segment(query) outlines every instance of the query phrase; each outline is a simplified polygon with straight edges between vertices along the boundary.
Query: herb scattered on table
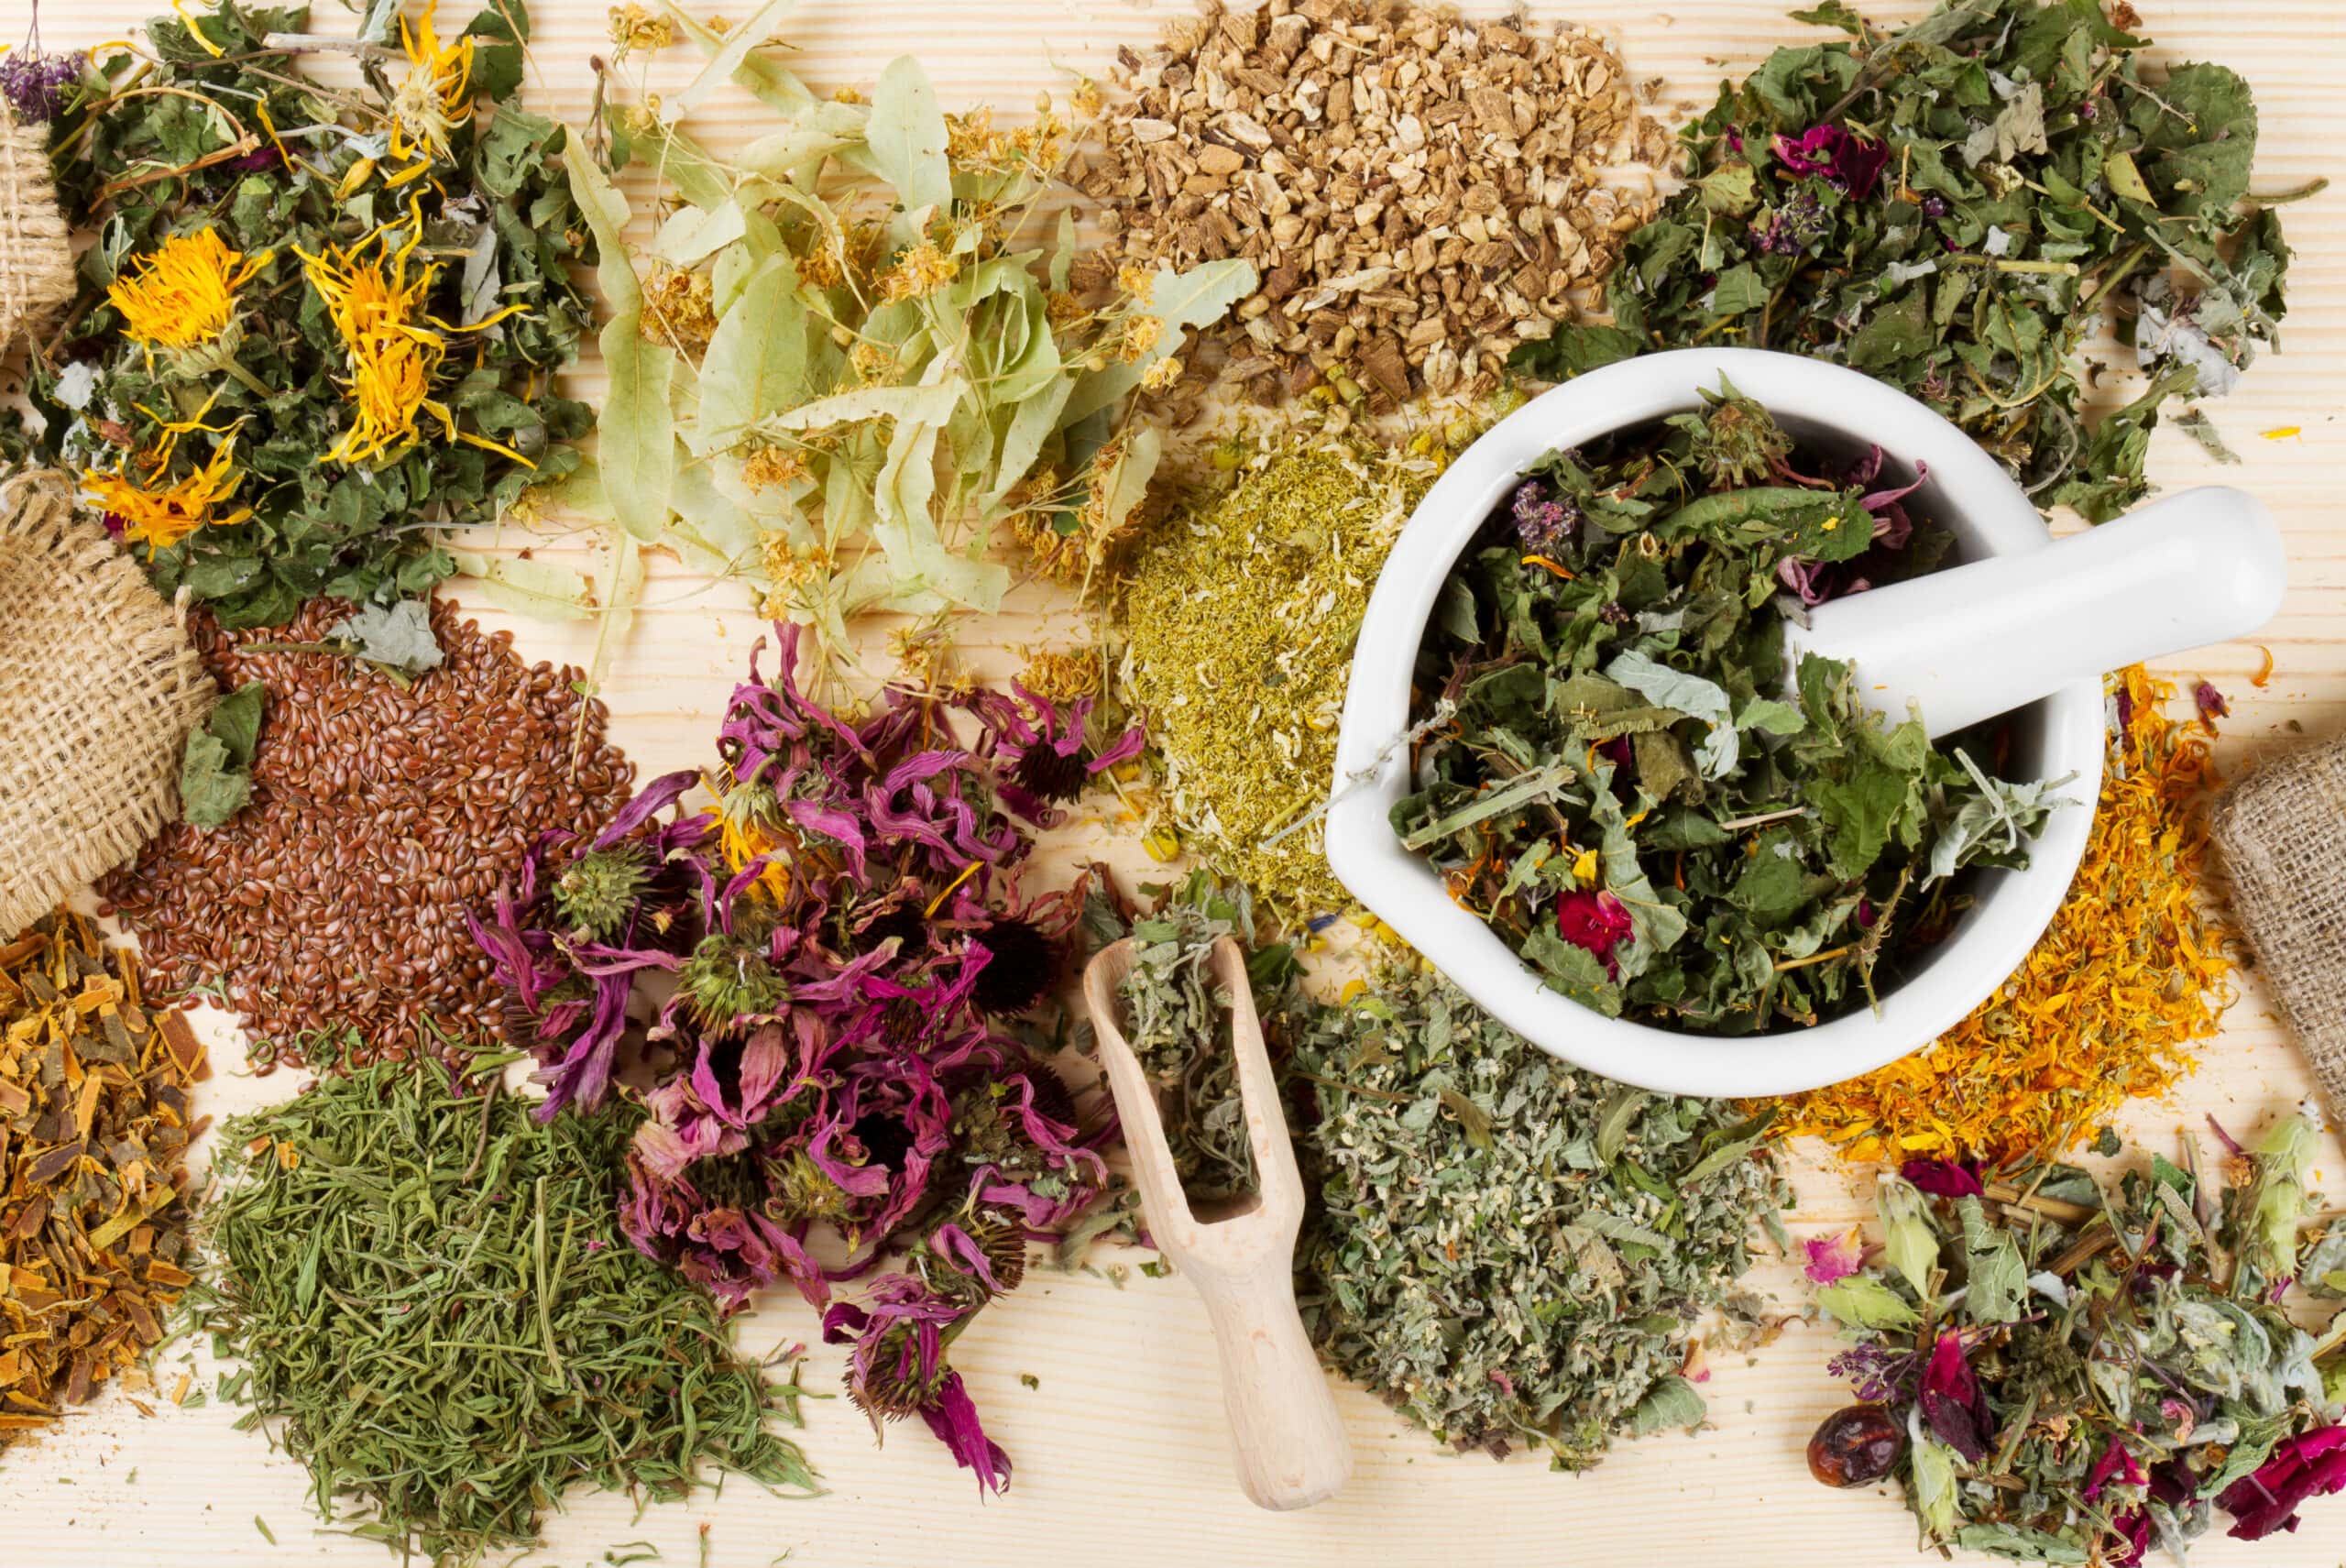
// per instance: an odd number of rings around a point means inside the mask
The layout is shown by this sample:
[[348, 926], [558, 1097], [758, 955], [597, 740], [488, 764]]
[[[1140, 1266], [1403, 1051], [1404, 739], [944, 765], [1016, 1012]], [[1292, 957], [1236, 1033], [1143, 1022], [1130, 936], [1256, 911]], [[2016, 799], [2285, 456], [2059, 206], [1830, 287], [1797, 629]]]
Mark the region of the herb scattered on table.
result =
[[1635, 146], [1658, 163], [1670, 148], [1666, 132], [1639, 111], [1624, 65], [1596, 36], [1573, 25], [1460, 17], [1453, 9], [1364, 0], [1229, 6], [1218, 3], [1168, 25], [1160, 46], [1120, 56], [1119, 82], [1130, 91], [1102, 116], [1102, 145], [1076, 173], [1077, 187], [1103, 204], [1106, 266], [1187, 266], [1243, 257], [1262, 280], [1213, 338], [1228, 354], [1230, 376], [1266, 403], [1321, 386], [1348, 403], [1391, 408], [1420, 393], [1482, 395], [1496, 389], [1507, 354], [1523, 339], [1565, 318], [1610, 269], [1646, 203], [1603, 175]]
[[1327, 867], [1318, 817], [1333, 767], [1337, 728], [1357, 631], [1374, 583], [1396, 535], [1442, 466], [1439, 449], [1423, 441], [1398, 454], [1373, 450], [1340, 434], [1302, 436], [1244, 459], [1233, 488], [1155, 530], [1136, 556], [1124, 602], [1123, 695], [1157, 720], [1150, 734], [1170, 824], [1160, 826], [1150, 851], [1167, 860], [1186, 845], [1255, 891], [1271, 916], [1285, 922], [1345, 908], [1353, 901]]
[[2228, 924], [2211, 898], [2208, 813], [2219, 782], [2201, 726], [2166, 714], [2175, 688], [2135, 666], [2108, 677], [2110, 733], [2101, 795], [2079, 868], [2063, 904], [2018, 970], [1971, 1014], [1924, 1049], [1869, 1075], [1781, 1102], [1779, 1133], [1825, 1138], [1848, 1160], [1924, 1157], [1981, 1160], [1992, 1167], [2060, 1156], [2107, 1125], [2125, 1101], [2164, 1095], [2193, 1069], [2195, 1044], [2214, 1037], [2231, 998]]
[[2340, 1333], [2320, 1343], [2282, 1309], [2300, 1275], [2300, 1232], [2312, 1215], [2305, 1186], [2320, 1130], [2307, 1114], [2281, 1118], [2251, 1151], [2233, 1146], [2220, 1171], [2198, 1172], [2156, 1157], [2107, 1184], [2066, 1165], [2039, 1167], [2022, 1187], [1985, 1184], [1967, 1167], [1924, 1160], [1880, 1176], [1881, 1245], [1866, 1266], [1824, 1271], [1816, 1300], [1857, 1342], [1832, 1363], [1862, 1401], [1886, 1408], [1907, 1441], [1894, 1469], [1928, 1546], [1958, 1547], [2024, 1561], [2134, 1565], [2154, 1543], [2176, 1552], [2210, 1526], [2211, 1506], [2234, 1517], [2229, 1534], [2250, 1541], [2297, 1527], [2300, 1504], [2346, 1486], [2346, 1427], [2323, 1376], [2340, 1364]]
[[[1018, 1026], [1060, 978], [1089, 880], [1037, 898], [1019, 885], [1036, 835], [1091, 775], [1138, 751], [1139, 731], [1093, 738], [1092, 707], [981, 688], [960, 695], [965, 741], [944, 698], [893, 687], [856, 723], [813, 703], [799, 686], [800, 629], [784, 627], [777, 674], [737, 685], [719, 731], [718, 767], [655, 780], [598, 835], [556, 834], [536, 847], [476, 934], [507, 991], [506, 1034], [542, 1063], [547, 1114], [604, 1103], [628, 1067], [647, 1069], [646, 1118], [630, 1144], [619, 1224], [629, 1240], [738, 1310], [754, 1290], [787, 1280], [824, 1312], [826, 1339], [852, 1343], [848, 1389], [875, 1423], [918, 1415], [989, 1489], [1007, 1485], [1010, 1461], [986, 1436], [948, 1350], [986, 1305], [1023, 1278], [1028, 1243], [1068, 1237], [1105, 1193], [1113, 1117], [1090, 1126], [1064, 1081]], [[687, 815], [678, 803], [705, 782], [717, 805]], [[854, 1300], [833, 1299], [833, 1285], [860, 1277]]]
[[[683, 93], [607, 105], [608, 166], [576, 159], [570, 172], [603, 248], [602, 288], [614, 313], [600, 339], [612, 380], [599, 436], [601, 495], [611, 514], [641, 541], [663, 539], [711, 571], [760, 583], [763, 613], [808, 626], [822, 671], [854, 661], [848, 620], [865, 612], [997, 609], [1014, 574], [987, 550], [1001, 533], [1016, 538], [1049, 576], [1095, 582], [1146, 489], [1162, 449], [1156, 429], [1126, 420], [1135, 395], [1177, 375], [1186, 332], [1219, 317], [1255, 283], [1244, 261], [1140, 270], [1077, 297], [1073, 218], [1046, 236], [1041, 204], [1072, 147], [1070, 123], [1046, 102], [1034, 124], [997, 130], [987, 109], [947, 115], [916, 60], [893, 61], [871, 92], [819, 100], [771, 55], [745, 47], [784, 6], [722, 32], [675, 13], [676, 24], [716, 58]], [[729, 76], [783, 118], [730, 162], [713, 156], [679, 126], [685, 110]], [[663, 225], [640, 278], [619, 236], [631, 208], [603, 171], [641, 161], [682, 204]]]
[[110, 1379], [138, 1387], [137, 1365], [162, 1338], [172, 1304], [192, 1280], [188, 1268], [185, 1148], [203, 1125], [192, 1115], [188, 1088], [209, 1075], [203, 1049], [180, 1012], [151, 1010], [141, 992], [135, 954], [104, 945], [90, 922], [60, 912], [0, 945], [0, 1452], [90, 1398]]
[[221, 1393], [248, 1409], [238, 1427], [262, 1427], [309, 1469], [320, 1519], [435, 1563], [473, 1563], [490, 1552], [538, 1545], [543, 1515], [575, 1484], [677, 1501], [729, 1470], [783, 1492], [814, 1493], [817, 1480], [798, 1448], [771, 1428], [797, 1422], [798, 1388], [739, 1356], [707, 1296], [623, 1244], [611, 1190], [636, 1118], [619, 1112], [538, 1123], [524, 1102], [424, 1063], [368, 1066], [225, 1124], [228, 1169], [200, 1225], [209, 1272], [190, 1298], [197, 1324], [237, 1366], [222, 1377]]
[[1762, 1147], [1766, 1117], [1738, 1123], [1727, 1103], [1654, 1094], [1580, 1073], [1543, 1055], [1431, 972], [1393, 972], [1347, 1003], [1303, 1007], [1287, 1021], [1294, 1078], [1318, 1105], [1299, 1124], [1299, 1153], [1322, 1205], [1307, 1224], [1298, 1258], [1298, 1288], [1307, 1326], [1324, 1358], [1450, 1444], [1503, 1454], [1517, 1443], [1546, 1450], [1560, 1469], [1594, 1466], [1617, 1437], [1694, 1426], [1705, 1418], [1689, 1338], [1701, 1313], [1724, 1302], [1749, 1263], [1753, 1229], [1792, 1201]]
[[42, 456], [81, 469], [91, 501], [140, 554], [166, 596], [184, 586], [230, 629], [281, 624], [318, 593], [383, 603], [424, 591], [455, 568], [427, 523], [457, 530], [493, 521], [522, 489], [569, 473], [591, 413], [551, 391], [589, 316], [568, 267], [592, 251], [561, 171], [565, 130], [515, 104], [528, 23], [520, 4], [486, 5], [457, 36], [442, 38], [431, 13], [400, 21], [396, 47], [374, 38], [356, 45], [364, 85], [334, 88], [304, 79], [292, 48], [269, 46], [270, 34], [301, 34], [307, 8], [225, 9], [155, 19], [145, 49], [104, 47], [56, 119], [57, 181], [72, 218], [101, 236], [82, 258], [82, 290], [52, 352], [34, 365]]
[[1419, 654], [1417, 721], [1452, 715], [1415, 746], [1417, 789], [1394, 806], [1391, 823], [1408, 847], [1428, 850], [1457, 903], [1485, 920], [1556, 989], [1606, 1014], [1722, 1035], [1813, 1023], [1871, 1001], [1902, 953], [1943, 935], [1962, 898], [1961, 869], [2022, 864], [2053, 791], [1993, 778], [1992, 729], [1932, 745], [1917, 718], [1890, 724], [1866, 706], [1849, 664], [1810, 654], [1788, 671], [1779, 599], [1810, 605], [1931, 567], [1946, 539], [1902, 503], [1923, 478], [1898, 476], [1880, 448], [1843, 463], [1802, 452], [1762, 408], [1727, 389], [1658, 427], [1550, 455], [1503, 500], [1441, 594]]
[[1212, 957], [1216, 940], [1228, 936], [1240, 946], [1253, 987], [1259, 996], [1276, 1000], [1300, 969], [1287, 944], [1259, 942], [1251, 894], [1243, 884], [1223, 885], [1201, 869], [1177, 886], [1164, 889], [1153, 910], [1124, 918], [1097, 896], [1086, 917], [1087, 932], [1101, 945], [1128, 936], [1134, 943], [1134, 966], [1119, 992], [1124, 1008], [1124, 1033], [1157, 1095], [1161, 1124], [1184, 1194], [1194, 1204], [1246, 1197], [1256, 1191], [1253, 1151], [1237, 1078], [1231, 1022], [1231, 998], [1217, 980]]
[[[1516, 368], [1555, 380], [1653, 348], [1725, 341], [1840, 362], [1895, 384], [1958, 423], [2019, 477], [2041, 506], [2069, 505], [2097, 522], [2119, 514], [2146, 491], [2142, 465], [2152, 424], [2171, 400], [2228, 393], [2260, 345], [2276, 343], [2288, 254], [2276, 214], [2249, 196], [2259, 126], [2249, 84], [2221, 65], [2185, 62], [2147, 80], [2132, 7], [2092, 0], [1961, 0], [1897, 31], [1869, 25], [1840, 0], [1799, 14], [1849, 38], [1778, 51], [1683, 133], [1690, 183], [1635, 235], [1607, 289], [1611, 326], [1568, 325], [1514, 355]], [[2132, 401], [2094, 419], [2086, 414], [2083, 352], [2114, 306], [2150, 382]]]

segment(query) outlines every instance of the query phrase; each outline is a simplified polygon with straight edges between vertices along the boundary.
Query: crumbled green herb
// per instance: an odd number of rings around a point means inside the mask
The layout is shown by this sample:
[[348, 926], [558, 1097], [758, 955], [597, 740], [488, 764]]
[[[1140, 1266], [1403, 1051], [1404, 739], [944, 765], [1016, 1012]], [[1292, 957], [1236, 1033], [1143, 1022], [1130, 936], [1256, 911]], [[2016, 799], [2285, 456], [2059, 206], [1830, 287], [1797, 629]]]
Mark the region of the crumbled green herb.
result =
[[[2249, 196], [2258, 118], [2248, 83], [2219, 64], [2187, 63], [2146, 73], [2143, 40], [2113, 23], [2099, 0], [1958, 0], [1897, 31], [1874, 27], [1837, 2], [1801, 14], [1850, 38], [1777, 51], [1683, 133], [1690, 181], [1661, 214], [1635, 233], [1607, 290], [1611, 326], [1569, 326], [1515, 353], [1516, 368], [1555, 380], [1658, 346], [1727, 342], [1837, 361], [1891, 381], [1957, 422], [2019, 476], [2035, 499], [2105, 521], [2142, 496], [2148, 431], [2169, 399], [2227, 393], [2259, 345], [2276, 342], [2288, 254], [2275, 214]], [[2151, 384], [2139, 400], [2090, 423], [2082, 409], [2081, 351], [2116, 305]]]
[[249, 802], [252, 789], [251, 774], [268, 690], [263, 683], [251, 681], [217, 703], [203, 725], [189, 733], [183, 751], [179, 788], [182, 818], [197, 828], [215, 828], [224, 825]]
[[1617, 1436], [1696, 1424], [1704, 1401], [1683, 1374], [1696, 1318], [1725, 1300], [1749, 1263], [1753, 1227], [1792, 1201], [1761, 1146], [1766, 1119], [1738, 1123], [1728, 1103], [1652, 1094], [1576, 1071], [1541, 1054], [1434, 973], [1395, 971], [1347, 1005], [1299, 1007], [1288, 1019], [1296, 1086], [1309, 1088], [1319, 1114], [1301, 1128], [1298, 1149], [1322, 1205], [1307, 1223], [1298, 1259], [1299, 1297], [1311, 1337], [1332, 1366], [1373, 1388], [1445, 1442], [1502, 1453], [1517, 1442], [1545, 1449], [1560, 1469], [1594, 1466]]
[[[2017, 1184], [1984, 1183], [1968, 1168], [1924, 1160], [1879, 1177], [1882, 1253], [1859, 1269], [1855, 1247], [1816, 1299], [1856, 1342], [1831, 1365], [1864, 1402], [1885, 1409], [1907, 1440], [1894, 1469], [1928, 1545], [1955, 1546], [2032, 1563], [2139, 1563], [2147, 1545], [2182, 1546], [2210, 1527], [2211, 1506], [2233, 1515], [2232, 1536], [2252, 1540], [2297, 1527], [2297, 1505], [2346, 1484], [2332, 1451], [2346, 1443], [2336, 1385], [2346, 1319], [2319, 1341], [2284, 1309], [2298, 1274], [2300, 1234], [2312, 1219], [2305, 1186], [2319, 1124], [2300, 1113], [2279, 1120], [2254, 1149], [2232, 1153], [2220, 1186], [2158, 1157], [2109, 1182], [2064, 1165], [2044, 1165]], [[1827, 1255], [1812, 1242], [1812, 1278]]]
[[1929, 568], [1946, 540], [1901, 504], [1913, 482], [1893, 477], [1881, 451], [1841, 462], [1800, 452], [1762, 407], [1725, 389], [1699, 410], [1585, 449], [1550, 454], [1500, 506], [1442, 595], [1419, 654], [1415, 791], [1395, 805], [1391, 823], [1408, 847], [1428, 850], [1457, 902], [1487, 922], [1556, 989], [1605, 1014], [1723, 1035], [1812, 1023], [1874, 997], [1877, 968], [1943, 934], [1964, 896], [1954, 873], [1972, 865], [2019, 865], [2053, 797], [2052, 786], [1992, 778], [1995, 731], [1973, 731], [1934, 748], [1918, 719], [1889, 724], [1864, 704], [1848, 664], [1808, 654], [1788, 670], [1781, 609]]
[[1327, 868], [1316, 810], [1325, 796], [1354, 645], [1371, 587], [1397, 533], [1441, 468], [1431, 455], [1372, 452], [1339, 438], [1305, 440], [1251, 458], [1232, 490], [1165, 524], [1142, 547], [1126, 594], [1125, 695], [1152, 718], [1149, 737], [1178, 839], [1161, 844], [1164, 859], [1186, 845], [1252, 888], [1279, 919], [1343, 910], [1352, 900]]
[[28, 390], [45, 422], [39, 455], [82, 470], [85, 489], [139, 551], [166, 596], [184, 587], [231, 629], [281, 624], [316, 594], [385, 603], [422, 591], [455, 568], [431, 525], [457, 529], [491, 522], [528, 487], [569, 474], [591, 412], [552, 390], [590, 314], [569, 265], [593, 253], [561, 170], [565, 129], [517, 105], [528, 14], [514, 0], [497, 0], [449, 38], [412, 17], [387, 38], [397, 6], [373, 6], [370, 32], [355, 45], [362, 84], [334, 87], [304, 77], [294, 49], [268, 47], [269, 34], [302, 35], [307, 7], [193, 9], [150, 23], [144, 49], [102, 48], [55, 126], [57, 187], [73, 222], [98, 234], [81, 259], [82, 289], [53, 356], [36, 360]]
[[1214, 1202], [1250, 1195], [1256, 1190], [1254, 1162], [1232, 1043], [1231, 998], [1214, 976], [1212, 952], [1218, 938], [1231, 936], [1244, 952], [1250, 982], [1267, 1008], [1299, 970], [1290, 947], [1277, 942], [1258, 947], [1252, 894], [1242, 884], [1222, 885], [1201, 869], [1162, 895], [1154, 911], [1127, 924], [1094, 906], [1087, 922], [1095, 939], [1108, 942], [1128, 933], [1135, 945], [1134, 965], [1119, 992], [1125, 1010], [1124, 1032], [1157, 1096], [1161, 1121], [1183, 1190], [1191, 1202]]
[[574, 1482], [672, 1501], [706, 1484], [704, 1470], [736, 1471], [773, 1488], [812, 1493], [816, 1481], [798, 1448], [768, 1428], [775, 1419], [795, 1422], [798, 1390], [737, 1355], [707, 1292], [635, 1250], [618, 1232], [615, 1177], [623, 1170], [633, 1117], [568, 1115], [541, 1126], [518, 1098], [452, 1086], [439, 1066], [366, 1066], [228, 1124], [224, 1146], [247, 1151], [204, 1212], [201, 1238], [213, 1267], [190, 1301], [220, 1354], [238, 1363], [220, 1387], [309, 1468], [320, 1517], [355, 1519], [354, 1532], [434, 1560], [470, 1563], [492, 1550], [536, 1545], [543, 1515]]

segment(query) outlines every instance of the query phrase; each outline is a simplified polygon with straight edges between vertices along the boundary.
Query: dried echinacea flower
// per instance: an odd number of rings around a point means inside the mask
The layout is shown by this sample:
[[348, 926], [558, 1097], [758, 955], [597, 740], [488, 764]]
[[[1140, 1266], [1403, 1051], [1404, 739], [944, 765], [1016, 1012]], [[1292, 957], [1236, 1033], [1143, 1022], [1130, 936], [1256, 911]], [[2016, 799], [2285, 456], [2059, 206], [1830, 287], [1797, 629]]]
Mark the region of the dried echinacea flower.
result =
[[[1111, 1119], [1085, 1115], [1017, 1022], [1058, 980], [1091, 875], [1064, 892], [1028, 897], [1018, 883], [1046, 806], [1016, 776], [1062, 795], [1138, 747], [1137, 729], [1093, 738], [1090, 701], [1061, 707], [1025, 693], [970, 692], [953, 704], [926, 686], [893, 684], [854, 721], [811, 700], [799, 685], [800, 631], [785, 628], [780, 674], [738, 685], [719, 732], [718, 766], [656, 781], [597, 839], [543, 843], [476, 933], [510, 996], [508, 1036], [540, 1060], [548, 1116], [608, 1102], [626, 1068], [648, 1069], [643, 1121], [630, 1142], [619, 1223], [629, 1239], [737, 1310], [755, 1290], [787, 1282], [827, 1311], [826, 1336], [854, 1343], [849, 1390], [877, 1422], [918, 1414], [989, 1488], [1007, 1481], [1009, 1463], [985, 1436], [943, 1349], [989, 1300], [1018, 1284], [1027, 1243], [1065, 1237], [1105, 1194]], [[683, 797], [706, 782], [717, 805], [687, 813]], [[956, 738], [962, 711], [978, 720], [973, 741]], [[851, 1301], [832, 1299], [843, 1280], [860, 1280]]]

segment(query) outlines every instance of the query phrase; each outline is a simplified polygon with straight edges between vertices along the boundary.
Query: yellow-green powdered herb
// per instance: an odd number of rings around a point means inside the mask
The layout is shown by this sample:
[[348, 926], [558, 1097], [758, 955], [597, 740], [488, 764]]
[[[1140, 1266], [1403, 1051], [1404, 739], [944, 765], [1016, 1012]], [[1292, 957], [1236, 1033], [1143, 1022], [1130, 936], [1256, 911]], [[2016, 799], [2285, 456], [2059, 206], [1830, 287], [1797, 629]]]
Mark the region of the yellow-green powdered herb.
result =
[[1296, 828], [1327, 796], [1349, 663], [1371, 587], [1398, 532], [1441, 467], [1433, 457], [1376, 452], [1335, 439], [1288, 446], [1256, 457], [1228, 493], [1174, 521], [1140, 554], [1126, 599], [1129, 641], [1124, 670], [1129, 699], [1147, 714], [1167, 800], [1186, 848], [1208, 857], [1221, 872], [1250, 884], [1278, 916], [1327, 913], [1350, 902], [1326, 865], [1318, 821]]

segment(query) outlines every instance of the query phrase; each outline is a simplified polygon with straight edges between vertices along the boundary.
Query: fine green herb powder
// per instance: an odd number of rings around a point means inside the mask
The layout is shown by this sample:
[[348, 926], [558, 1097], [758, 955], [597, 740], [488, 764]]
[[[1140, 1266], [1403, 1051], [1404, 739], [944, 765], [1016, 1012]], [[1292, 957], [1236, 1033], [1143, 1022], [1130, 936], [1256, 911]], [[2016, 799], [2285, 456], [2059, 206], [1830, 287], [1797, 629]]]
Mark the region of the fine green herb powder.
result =
[[1353, 644], [1374, 582], [1394, 539], [1439, 467], [1431, 458], [1369, 455], [1332, 442], [1280, 450], [1259, 461], [1226, 497], [1169, 524], [1137, 559], [1126, 605], [1131, 638], [1124, 674], [1131, 702], [1147, 712], [1169, 803], [1187, 841], [1224, 873], [1247, 883], [1279, 916], [1339, 911], [1353, 902], [1327, 868], [1317, 822], [1288, 832], [1327, 796]]
[[819, 1489], [801, 1451], [767, 1424], [797, 1420], [795, 1383], [775, 1383], [734, 1353], [707, 1295], [623, 1242], [607, 1173], [621, 1168], [630, 1117], [566, 1115], [542, 1128], [521, 1100], [455, 1091], [435, 1065], [372, 1066], [228, 1124], [225, 1148], [248, 1151], [205, 1209], [199, 1236], [213, 1267], [189, 1300], [219, 1354], [240, 1362], [221, 1387], [310, 1469], [321, 1517], [355, 1519], [353, 1532], [440, 1563], [471, 1563], [493, 1550], [535, 1546], [544, 1513], [574, 1482], [674, 1501], [703, 1484], [704, 1465], [804, 1495]]

